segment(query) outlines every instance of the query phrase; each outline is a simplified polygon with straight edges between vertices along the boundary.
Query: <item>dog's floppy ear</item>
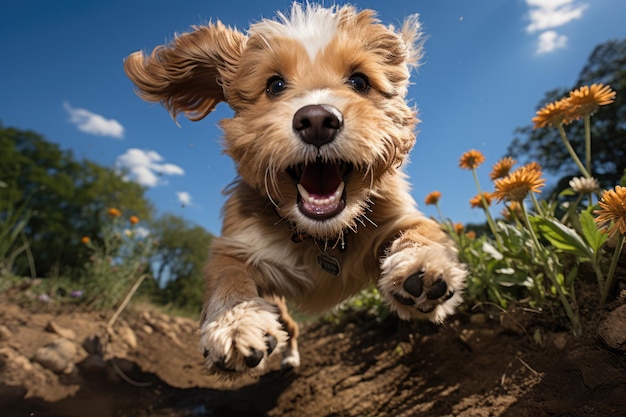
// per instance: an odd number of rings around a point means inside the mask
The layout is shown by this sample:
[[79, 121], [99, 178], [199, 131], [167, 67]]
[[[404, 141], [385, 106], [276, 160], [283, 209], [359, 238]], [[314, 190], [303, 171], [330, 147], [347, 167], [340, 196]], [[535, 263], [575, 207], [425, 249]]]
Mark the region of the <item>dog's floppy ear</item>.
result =
[[419, 66], [423, 55], [423, 47], [424, 39], [419, 18], [419, 14], [414, 14], [406, 18], [400, 31], [400, 35], [406, 47], [406, 56], [405, 60], [410, 69], [412, 69]]
[[243, 33], [225, 26], [219, 21], [208, 26], [194, 27], [192, 32], [177, 36], [170, 44], [156, 47], [148, 57], [141, 51], [132, 54], [124, 61], [125, 72], [135, 85], [139, 96], [149, 102], [159, 102], [175, 117], [182, 112], [192, 121], [198, 121], [211, 112], [220, 101], [228, 101], [227, 92], [236, 70], [247, 39]]

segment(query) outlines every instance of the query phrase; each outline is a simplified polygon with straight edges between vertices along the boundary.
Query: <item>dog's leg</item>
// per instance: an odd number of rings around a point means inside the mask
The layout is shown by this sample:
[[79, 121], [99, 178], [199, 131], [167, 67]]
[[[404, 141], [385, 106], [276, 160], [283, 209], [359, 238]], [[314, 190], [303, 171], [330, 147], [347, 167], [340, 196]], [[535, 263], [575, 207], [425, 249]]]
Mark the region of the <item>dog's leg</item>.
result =
[[381, 264], [381, 275], [378, 285], [384, 299], [398, 315], [401, 319], [426, 318], [434, 322], [439, 323], [454, 311], [455, 307], [462, 302], [461, 293], [465, 286], [466, 272], [457, 259], [456, 253], [450, 241], [434, 222], [424, 219], [423, 221], [404, 231], [390, 243]]
[[288, 336], [280, 321], [280, 312], [277, 306], [260, 295], [257, 283], [263, 282], [260, 272], [253, 266], [233, 257], [213, 253], [206, 270], [207, 280], [207, 297], [203, 309], [201, 324], [201, 335], [200, 346], [205, 358], [205, 365], [209, 371], [226, 376], [236, 377], [242, 374], [254, 374], [264, 371], [268, 357], [275, 351], [281, 351], [287, 342]]
[[298, 367], [300, 364], [300, 355], [299, 355], [297, 339], [299, 330], [296, 321], [289, 315], [285, 299], [281, 297], [276, 299], [276, 305], [278, 306], [280, 313], [280, 320], [289, 337], [285, 351], [281, 363], [281, 367], [283, 370], [287, 370]]

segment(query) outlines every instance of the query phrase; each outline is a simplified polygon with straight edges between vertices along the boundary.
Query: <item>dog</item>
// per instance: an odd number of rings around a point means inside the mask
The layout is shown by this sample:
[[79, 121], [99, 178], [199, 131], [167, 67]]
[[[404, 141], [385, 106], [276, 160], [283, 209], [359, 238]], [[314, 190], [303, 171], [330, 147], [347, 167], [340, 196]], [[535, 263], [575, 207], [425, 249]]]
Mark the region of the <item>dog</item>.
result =
[[422, 54], [423, 39], [417, 14], [407, 18], [399, 29], [381, 24], [373, 10], [358, 10], [352, 5], [326, 7], [309, 3], [293, 3], [290, 12], [255, 22], [245, 34], [218, 21], [195, 27], [148, 54], [138, 51], [127, 57], [123, 65], [141, 99], [162, 104], [174, 118], [182, 112], [193, 122], [204, 118], [221, 102], [227, 102], [235, 114], [222, 122], [224, 152], [235, 161], [238, 177], [227, 192], [221, 237], [214, 238], [206, 271], [206, 293], [200, 321], [200, 345], [208, 371], [227, 377], [258, 375], [267, 370], [270, 357], [282, 351], [282, 367], [295, 368], [301, 363], [297, 345], [298, 327], [287, 311], [287, 301], [303, 312], [320, 313], [328, 310], [375, 282], [383, 300], [402, 319], [426, 319], [439, 323], [461, 303], [466, 274], [451, 240], [438, 223], [419, 212], [402, 169], [416, 140], [417, 110], [406, 101], [411, 71], [419, 65]]

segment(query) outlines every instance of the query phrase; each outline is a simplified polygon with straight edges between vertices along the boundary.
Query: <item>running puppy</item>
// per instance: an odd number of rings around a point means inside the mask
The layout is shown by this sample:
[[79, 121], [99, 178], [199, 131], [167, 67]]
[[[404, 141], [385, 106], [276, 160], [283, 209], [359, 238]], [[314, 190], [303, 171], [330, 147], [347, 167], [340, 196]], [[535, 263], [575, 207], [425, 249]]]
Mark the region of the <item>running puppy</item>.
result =
[[125, 69], [143, 100], [162, 103], [175, 118], [181, 112], [194, 122], [207, 116], [219, 102], [227, 102], [234, 111], [234, 117], [222, 121], [224, 151], [234, 159], [239, 176], [225, 205], [222, 236], [213, 241], [210, 260], [206, 268], [206, 296], [201, 319], [201, 346], [208, 370], [233, 377], [262, 372], [272, 353], [283, 352], [282, 366], [298, 367], [297, 326], [287, 313], [285, 298], [309, 313], [326, 311], [375, 281], [386, 303], [403, 319], [423, 318], [440, 323], [460, 302], [466, 271], [458, 262], [453, 245], [437, 224], [418, 211], [401, 168], [415, 142], [416, 110], [405, 103], [411, 69], [417, 67], [421, 54], [421, 33], [417, 15], [409, 17], [399, 30], [380, 24], [372, 10], [357, 11], [353, 6], [322, 7], [317, 5], [294, 3], [289, 13], [253, 24], [245, 34], [218, 22], [200, 26], [146, 55], [139, 51], [126, 58]]

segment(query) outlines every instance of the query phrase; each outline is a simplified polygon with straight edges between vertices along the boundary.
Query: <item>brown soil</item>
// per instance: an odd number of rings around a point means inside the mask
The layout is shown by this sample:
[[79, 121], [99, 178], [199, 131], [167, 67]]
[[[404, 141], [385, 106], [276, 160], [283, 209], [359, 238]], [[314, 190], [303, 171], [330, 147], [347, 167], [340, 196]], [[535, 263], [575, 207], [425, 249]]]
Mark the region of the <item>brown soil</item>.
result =
[[[626, 359], [624, 353], [607, 349], [598, 341], [595, 330], [607, 311], [594, 313], [595, 320], [585, 320], [586, 336], [576, 339], [557, 326], [550, 314], [527, 311], [459, 313], [442, 326], [419, 323], [405, 323], [391, 317], [380, 323], [364, 312], [338, 325], [321, 322], [304, 325], [300, 342], [303, 366], [289, 373], [273, 371], [256, 381], [251, 379], [229, 386], [204, 373], [198, 346], [196, 323], [191, 320], [169, 317], [153, 311], [128, 311], [114, 325], [115, 332], [106, 333], [104, 315], [65, 308], [31, 310], [0, 298], [0, 390], [0, 415], [8, 417], [84, 417], [277, 416], [311, 417], [332, 416], [501, 416], [514, 417], [569, 416], [626, 416]], [[67, 369], [55, 373], [33, 360], [36, 350], [59, 339], [59, 334], [81, 346]]]

